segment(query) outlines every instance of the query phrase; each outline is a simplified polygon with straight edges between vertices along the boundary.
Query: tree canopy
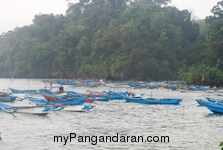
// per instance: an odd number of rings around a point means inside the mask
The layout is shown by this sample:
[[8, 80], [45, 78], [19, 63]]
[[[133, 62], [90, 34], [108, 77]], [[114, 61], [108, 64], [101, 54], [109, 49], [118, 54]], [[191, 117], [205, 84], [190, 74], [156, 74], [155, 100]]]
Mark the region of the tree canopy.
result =
[[70, 3], [65, 15], [39, 14], [35, 15], [33, 21], [32, 25], [14, 29], [0, 36], [0, 77], [10, 77], [14, 71], [15, 77], [28, 77], [49, 78], [53, 77], [74, 78], [78, 77], [85, 78], [92, 78], [100, 76], [109, 77], [123, 77], [127, 79], [132, 79], [151, 80], [169, 80], [180, 79], [185, 80], [190, 83], [200, 83], [201, 76], [205, 75], [206, 83], [211, 84], [219, 84], [223, 83], [222, 70], [223, 72], [223, 46], [222, 42], [223, 20], [222, 9], [223, 1], [218, 2], [212, 9], [213, 16], [207, 16], [205, 20], [206, 24], [192, 19], [191, 14], [188, 10], [180, 10], [175, 7], [169, 6], [170, 0], [86, 0], [82, 0], [77, 3]]

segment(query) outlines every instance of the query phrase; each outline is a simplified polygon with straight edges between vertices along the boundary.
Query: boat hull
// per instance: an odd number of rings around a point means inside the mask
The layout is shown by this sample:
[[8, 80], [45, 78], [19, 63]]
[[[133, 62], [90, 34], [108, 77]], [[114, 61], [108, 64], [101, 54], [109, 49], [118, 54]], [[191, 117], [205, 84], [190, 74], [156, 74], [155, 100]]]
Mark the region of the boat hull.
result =
[[51, 105], [55, 104], [70, 105], [80, 105], [84, 104], [84, 103], [86, 99], [87, 98], [73, 98], [69, 99], [57, 100], [49, 101], [45, 99], [41, 98], [27, 97], [30, 101], [34, 102], [39, 105], [49, 104], [53, 104]]
[[106, 96], [97, 96], [99, 97], [94, 97], [96, 101], [109, 101], [110, 99], [110, 97]]
[[20, 89], [8, 88], [10, 89], [12, 93], [22, 94], [26, 93], [24, 94], [36, 94], [40, 93], [36, 90], [20, 90]]
[[158, 99], [154, 98], [141, 98], [127, 97], [123, 97], [126, 101], [127, 102], [143, 103], [144, 104], [169, 104], [176, 105], [180, 104], [180, 102], [184, 99], [180, 98], [172, 98], [160, 99], [156, 98]]
[[214, 113], [218, 113], [223, 114], [223, 106], [218, 104], [210, 104], [206, 105], [207, 108]]
[[76, 112], [86, 112], [87, 110], [88, 109], [84, 109], [84, 105], [71, 105], [69, 106], [63, 106], [65, 107], [61, 110], [63, 111]]
[[4, 96], [0, 97], [0, 102], [14, 102], [16, 100], [17, 96]]
[[148, 100], [150, 104], [176, 104], [176, 105], [180, 103], [183, 99], [181, 98], [169, 98], [165, 99], [145, 99]]
[[25, 114], [42, 115], [46, 115], [50, 112], [46, 111], [44, 111], [44, 107], [34, 107], [32, 108], [27, 108], [17, 109], [17, 111], [15, 112]]
[[206, 106], [208, 102], [208, 100], [196, 99], [195, 100], [199, 105], [200, 106]]

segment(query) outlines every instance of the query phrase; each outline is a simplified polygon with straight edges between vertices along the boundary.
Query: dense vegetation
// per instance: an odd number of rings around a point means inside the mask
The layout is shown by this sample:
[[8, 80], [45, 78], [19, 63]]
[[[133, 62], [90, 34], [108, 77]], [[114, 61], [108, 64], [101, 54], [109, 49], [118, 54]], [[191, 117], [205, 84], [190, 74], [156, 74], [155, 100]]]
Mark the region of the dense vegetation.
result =
[[103, 76], [109, 78], [125, 79], [154, 80], [184, 80], [188, 83], [193, 83], [200, 84], [202, 75], [206, 84], [213, 85], [218, 85], [223, 84], [223, 14], [221, 9], [223, 5], [223, 0], [215, 5], [212, 10], [213, 16], [207, 16], [205, 20], [192, 20], [191, 13], [187, 10], [180, 11], [176, 7], [168, 6], [169, 0], [80, 0], [80, 3], [70, 3], [65, 15], [41, 14], [35, 15], [32, 25], [19, 28], [3, 33], [0, 37], [0, 77], [13, 77], [46, 78], [56, 77], [71, 78], [94, 78], [99, 76]]
[[219, 145], [221, 148], [221, 150], [223, 150], [223, 140]]

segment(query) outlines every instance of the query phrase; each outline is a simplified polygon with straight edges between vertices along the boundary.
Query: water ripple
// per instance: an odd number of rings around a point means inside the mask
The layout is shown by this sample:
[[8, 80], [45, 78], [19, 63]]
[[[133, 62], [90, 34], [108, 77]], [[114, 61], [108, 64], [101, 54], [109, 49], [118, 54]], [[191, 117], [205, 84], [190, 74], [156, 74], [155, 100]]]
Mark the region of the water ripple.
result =
[[[131, 103], [127, 103], [123, 100], [114, 100], [107, 102], [100, 102], [98, 101], [95, 103], [96, 107], [88, 112], [84, 113], [70, 112], [52, 112], [46, 116], [40, 116], [19, 114], [15, 114], [15, 116], [0, 112], [0, 131], [3, 140], [0, 143], [1, 149], [15, 150], [56, 150], [65, 149], [69, 150], [78, 149], [90, 150], [94, 149], [101, 150], [107, 149], [118, 150], [158, 150], [162, 149], [169, 150], [182, 150], [189, 149], [191, 150], [204, 149], [208, 150], [219, 149], [218, 145], [222, 139], [221, 133], [223, 126], [223, 116], [214, 114], [204, 107], [198, 107], [193, 98], [198, 97], [204, 98], [206, 93], [202, 92], [181, 93], [176, 91], [171, 91], [163, 89], [157, 89], [153, 90], [147, 89], [135, 89], [134, 92], [143, 93], [157, 97], [166, 97], [170, 96], [175, 97], [182, 97], [183, 99], [182, 103], [176, 106], [172, 105], [147, 105]], [[77, 138], [73, 139], [64, 145], [64, 141], [54, 142], [54, 136], [69, 136], [71, 132], [74, 133], [78, 136], [116, 136], [118, 132], [119, 136], [141, 136], [145, 137], [150, 136], [169, 136], [170, 141], [165, 143], [159, 142], [145, 142], [134, 143], [132, 142], [97, 142], [96, 146], [89, 142], [78, 142]], [[16, 79], [11, 85], [11, 87], [23, 89], [27, 89], [28, 87], [27, 79]], [[34, 89], [43, 88], [45, 85], [37, 79], [29, 80], [29, 85]], [[1, 88], [8, 87], [10, 79], [1, 79]], [[85, 92], [86, 88], [69, 88], [78, 92]], [[94, 90], [105, 90], [103, 86], [98, 88]]]

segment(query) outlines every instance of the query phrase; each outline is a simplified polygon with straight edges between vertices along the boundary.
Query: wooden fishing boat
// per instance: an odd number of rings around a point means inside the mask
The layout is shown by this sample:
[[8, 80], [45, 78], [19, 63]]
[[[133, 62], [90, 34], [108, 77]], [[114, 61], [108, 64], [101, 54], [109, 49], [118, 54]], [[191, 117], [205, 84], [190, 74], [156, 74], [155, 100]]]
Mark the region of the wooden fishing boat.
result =
[[90, 105], [64, 105], [64, 107], [62, 111], [77, 112], [85, 112], [95, 107], [96, 106]]
[[131, 88], [132, 87], [136, 89], [143, 88], [147, 88], [147, 83], [142, 81], [136, 82], [130, 81], [132, 82], [128, 82], [128, 84]]
[[126, 101], [127, 102], [139, 103], [144, 104], [149, 104], [149, 102], [147, 100], [143, 99], [130, 96], [123, 96], [123, 97]]
[[179, 91], [178, 87], [174, 86], [172, 86], [168, 88], [171, 90], [174, 91]]
[[87, 95], [86, 95], [72, 91], [65, 91], [63, 87], [64, 86], [52, 86], [52, 84], [49, 90], [43, 90], [41, 91], [41, 95], [48, 100], [52, 101], [54, 100], [67, 99], [79, 97], [84, 98], [82, 97], [87, 97]]
[[65, 93], [55, 94], [57, 93], [43, 92], [41, 93], [43, 97], [47, 99], [48, 100], [53, 100], [62, 99], [77, 98], [84, 98], [85, 96], [85, 98], [88, 96], [80, 93], [78, 93], [71, 91], [65, 91]]
[[92, 100], [91, 102], [90, 100], [85, 103], [80, 105], [70, 104], [54, 103], [53, 104], [48, 102], [46, 99], [37, 98], [31, 97], [27, 97], [28, 99], [34, 103], [34, 105], [42, 106], [46, 106], [46, 105], [50, 106], [63, 107], [62, 111], [66, 111], [79, 112], [84, 112], [89, 110], [95, 107], [92, 105], [91, 104]]
[[57, 83], [61, 85], [77, 85], [77, 82], [73, 80], [58, 80]]
[[109, 96], [111, 100], [120, 100], [124, 98], [122, 97], [126, 95], [126, 93], [121, 93], [117, 92], [109, 91], [108, 96]]
[[122, 97], [127, 101], [125, 102], [132, 102], [146, 104], [171, 104], [176, 105], [180, 104], [180, 101], [181, 103], [183, 99], [181, 98], [149, 98], [137, 97], [127, 96]]
[[51, 109], [52, 111], [53, 109], [53, 108], [49, 106], [29, 106], [31, 105], [24, 106], [26, 105], [21, 106], [17, 106], [9, 105], [2, 103], [0, 103], [0, 109], [5, 112], [8, 113], [16, 113], [14, 112], [19, 113], [27, 114], [40, 115], [47, 115]]
[[49, 104], [56, 104], [71, 105], [80, 105], [84, 104], [87, 99], [88, 98], [76, 98], [60, 99], [52, 100], [48, 100], [44, 98], [26, 97], [28, 98], [28, 99], [34, 102], [40, 103], [41, 102]]
[[214, 113], [218, 113], [223, 114], [223, 103], [217, 103], [209, 102], [204, 106], [206, 107], [211, 111]]
[[55, 100], [62, 99], [66, 99], [71, 98], [69, 96], [64, 93], [62, 94], [55, 94], [47, 92], [42, 92], [42, 96], [48, 100], [52, 101]]
[[87, 89], [86, 91], [88, 94], [88, 96], [92, 97], [105, 96], [109, 93], [108, 92], [104, 92], [103, 90], [103, 92], [95, 91]]
[[197, 98], [195, 99], [200, 106], [203, 106], [207, 108], [211, 111], [215, 113], [219, 113], [223, 114], [223, 101], [221, 99], [209, 98], [208, 97], [205, 99], [197, 99]]
[[72, 97], [87, 97], [87, 95], [85, 94], [80, 93], [72, 91], [65, 91], [67, 96]]
[[187, 90], [192, 91], [202, 91], [206, 90], [206, 87], [202, 86], [196, 86], [192, 85], [188, 87]]
[[206, 97], [207, 100], [211, 102], [218, 103], [223, 103], [223, 99], [221, 99], [210, 97]]
[[210, 97], [206, 97], [206, 99], [203, 99], [195, 98], [196, 102], [201, 106], [206, 106], [208, 102], [209, 103], [222, 104], [223, 106], [223, 99], [221, 99]]
[[39, 93], [38, 90], [23, 90], [12, 88], [8, 88], [10, 89], [12, 93], [23, 94], [38, 94]]
[[12, 93], [8, 91], [7, 91], [3, 90], [5, 91], [0, 91], [0, 97], [7, 96], [11, 95]]
[[127, 86], [106, 86], [109, 87], [109, 90], [103, 92], [107, 92], [107, 94], [110, 98], [112, 100], [124, 100], [123, 97], [124, 96], [128, 96], [129, 93], [131, 93], [131, 87]]
[[96, 96], [94, 97], [96, 101], [109, 101], [110, 99], [110, 97], [108, 96]]
[[110, 99], [108, 92], [102, 91], [104, 92], [94, 91], [88, 89], [86, 90], [88, 94], [86, 95], [89, 97], [95, 98], [96, 101], [109, 101]]
[[205, 106], [208, 102], [208, 100], [198, 99], [200, 98], [195, 98], [195, 100], [199, 105], [200, 106]]
[[17, 96], [0, 96], [0, 102], [14, 102], [16, 100]]
[[19, 113], [27, 114], [42, 115], [47, 115], [49, 113], [48, 109], [45, 108], [47, 107], [43, 107], [39, 106], [35, 107], [31, 106], [33, 107], [20, 107], [19, 110], [18, 108], [16, 112]]

